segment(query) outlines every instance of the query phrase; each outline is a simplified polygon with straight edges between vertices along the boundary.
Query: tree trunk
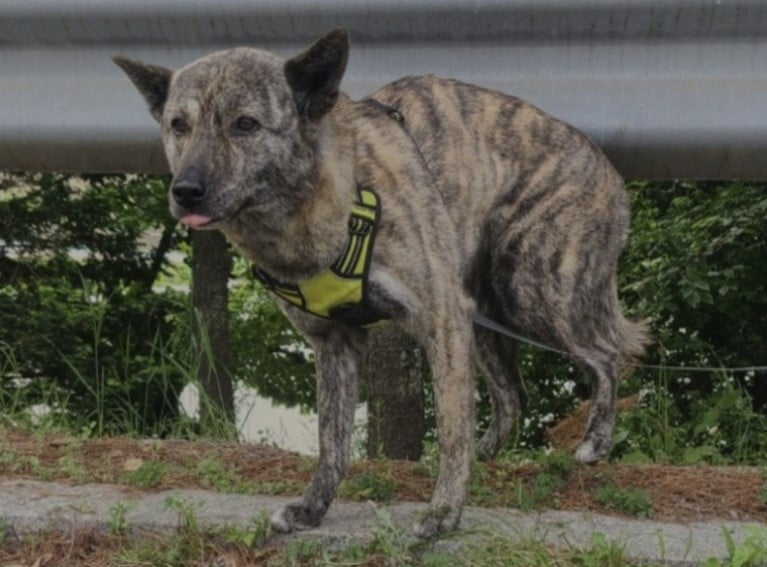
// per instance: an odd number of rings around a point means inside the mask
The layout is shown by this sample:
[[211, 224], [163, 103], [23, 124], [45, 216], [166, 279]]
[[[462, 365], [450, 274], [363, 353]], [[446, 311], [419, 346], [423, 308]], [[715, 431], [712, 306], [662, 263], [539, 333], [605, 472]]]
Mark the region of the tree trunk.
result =
[[425, 431], [424, 410], [423, 375], [425, 367], [423, 351], [414, 340], [390, 325], [371, 329], [365, 372], [368, 398], [367, 451], [369, 458], [385, 457], [395, 459], [418, 460], [422, 454], [422, 444]]
[[200, 397], [200, 419], [203, 430], [206, 434], [223, 437], [233, 437], [236, 432], [232, 380], [233, 356], [231, 348], [228, 322], [228, 279], [233, 265], [224, 236], [218, 231], [193, 231], [191, 232], [192, 248], [192, 300], [194, 311], [198, 361], [197, 374], [201, 388]]

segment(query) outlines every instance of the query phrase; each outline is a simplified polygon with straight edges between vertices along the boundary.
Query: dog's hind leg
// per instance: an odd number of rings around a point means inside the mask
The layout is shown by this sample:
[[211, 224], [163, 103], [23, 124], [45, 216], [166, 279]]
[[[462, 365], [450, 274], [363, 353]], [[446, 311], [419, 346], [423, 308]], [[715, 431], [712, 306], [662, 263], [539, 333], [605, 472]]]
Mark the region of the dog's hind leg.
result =
[[583, 366], [587, 367], [592, 375], [592, 392], [590, 409], [585, 434], [575, 453], [576, 460], [583, 463], [593, 463], [606, 456], [611, 449], [613, 432], [616, 417], [619, 364], [617, 354], [598, 356], [593, 351], [589, 354], [584, 356]]
[[517, 363], [518, 342], [487, 329], [475, 326], [475, 339], [477, 350], [477, 362], [483, 374], [489, 392], [492, 408], [492, 418], [486, 430], [478, 442], [476, 451], [478, 460], [487, 460], [496, 456], [509, 439], [514, 425], [520, 414], [521, 404], [521, 396], [523, 392], [522, 376]]
[[[608, 454], [611, 447], [613, 431], [616, 417], [619, 373], [625, 361], [640, 354], [648, 339], [643, 323], [629, 321], [621, 313], [615, 288], [614, 276], [603, 288], [603, 293], [595, 294], [594, 308], [590, 310], [594, 321], [590, 326], [594, 331], [587, 346], [574, 344], [568, 349], [580, 359], [580, 365], [588, 370], [592, 376], [592, 399], [584, 438], [576, 450], [575, 456], [578, 461], [585, 463], [595, 462]], [[581, 320], [586, 322], [588, 315], [584, 315]]]
[[[334, 323], [325, 322], [315, 318], [312, 331], [306, 333], [314, 349], [317, 380], [317, 406], [319, 425], [319, 460], [313, 476], [300, 501], [276, 512], [271, 519], [272, 527], [278, 532], [287, 532], [304, 527], [316, 526], [320, 523], [336, 494], [337, 488], [347, 470], [358, 388], [358, 378], [365, 345], [365, 331]], [[300, 326], [295, 317], [290, 317]]]

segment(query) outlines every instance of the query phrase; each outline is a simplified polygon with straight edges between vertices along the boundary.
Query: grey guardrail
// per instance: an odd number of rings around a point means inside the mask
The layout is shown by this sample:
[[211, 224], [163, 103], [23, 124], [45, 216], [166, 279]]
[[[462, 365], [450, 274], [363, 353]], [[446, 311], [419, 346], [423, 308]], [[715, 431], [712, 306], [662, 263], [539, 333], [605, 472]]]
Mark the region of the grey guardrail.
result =
[[287, 55], [297, 52], [306, 42], [341, 24], [349, 29], [353, 44], [344, 89], [355, 98], [405, 74], [433, 73], [455, 77], [520, 96], [583, 129], [607, 152], [624, 175], [632, 177], [713, 179], [720, 178], [767, 179], [767, 3], [762, 0], [346, 0], [1, 0], [0, 5], [0, 170], [131, 171], [166, 171], [156, 128], [134, 88], [107, 57], [118, 52], [168, 66], [179, 66], [204, 53], [234, 45], [257, 45]]

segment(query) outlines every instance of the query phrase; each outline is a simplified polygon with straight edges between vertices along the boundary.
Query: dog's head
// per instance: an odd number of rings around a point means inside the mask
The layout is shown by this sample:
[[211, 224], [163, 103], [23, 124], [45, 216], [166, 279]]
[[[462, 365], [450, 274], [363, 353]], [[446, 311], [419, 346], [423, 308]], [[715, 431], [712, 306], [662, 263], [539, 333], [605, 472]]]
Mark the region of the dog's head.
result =
[[240, 48], [213, 53], [175, 71], [119, 56], [112, 58], [125, 72], [144, 97], [154, 118], [160, 123], [165, 152], [174, 177], [169, 192], [170, 212], [183, 223], [196, 228], [224, 228], [245, 211], [271, 216], [278, 212], [288, 213], [300, 205], [316, 172], [316, 132], [321, 121], [334, 106], [339, 96], [339, 85], [346, 66], [349, 46], [346, 30], [338, 29], [319, 40], [298, 56], [285, 61], [270, 53], [252, 48]]

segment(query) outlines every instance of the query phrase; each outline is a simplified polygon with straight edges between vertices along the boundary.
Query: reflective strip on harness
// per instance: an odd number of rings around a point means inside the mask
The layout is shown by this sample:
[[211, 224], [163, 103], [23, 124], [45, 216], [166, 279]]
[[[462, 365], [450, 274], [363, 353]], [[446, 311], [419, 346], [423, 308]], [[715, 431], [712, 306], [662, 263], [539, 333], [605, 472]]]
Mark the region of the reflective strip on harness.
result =
[[358, 187], [357, 200], [353, 205], [348, 225], [348, 237], [343, 250], [337, 261], [328, 269], [296, 285], [280, 282], [266, 273], [254, 267], [253, 274], [272, 293], [307, 312], [317, 316], [338, 321], [357, 326], [369, 326], [388, 318], [371, 305], [367, 296], [368, 275], [375, 237], [381, 210], [379, 198], [374, 191]]

